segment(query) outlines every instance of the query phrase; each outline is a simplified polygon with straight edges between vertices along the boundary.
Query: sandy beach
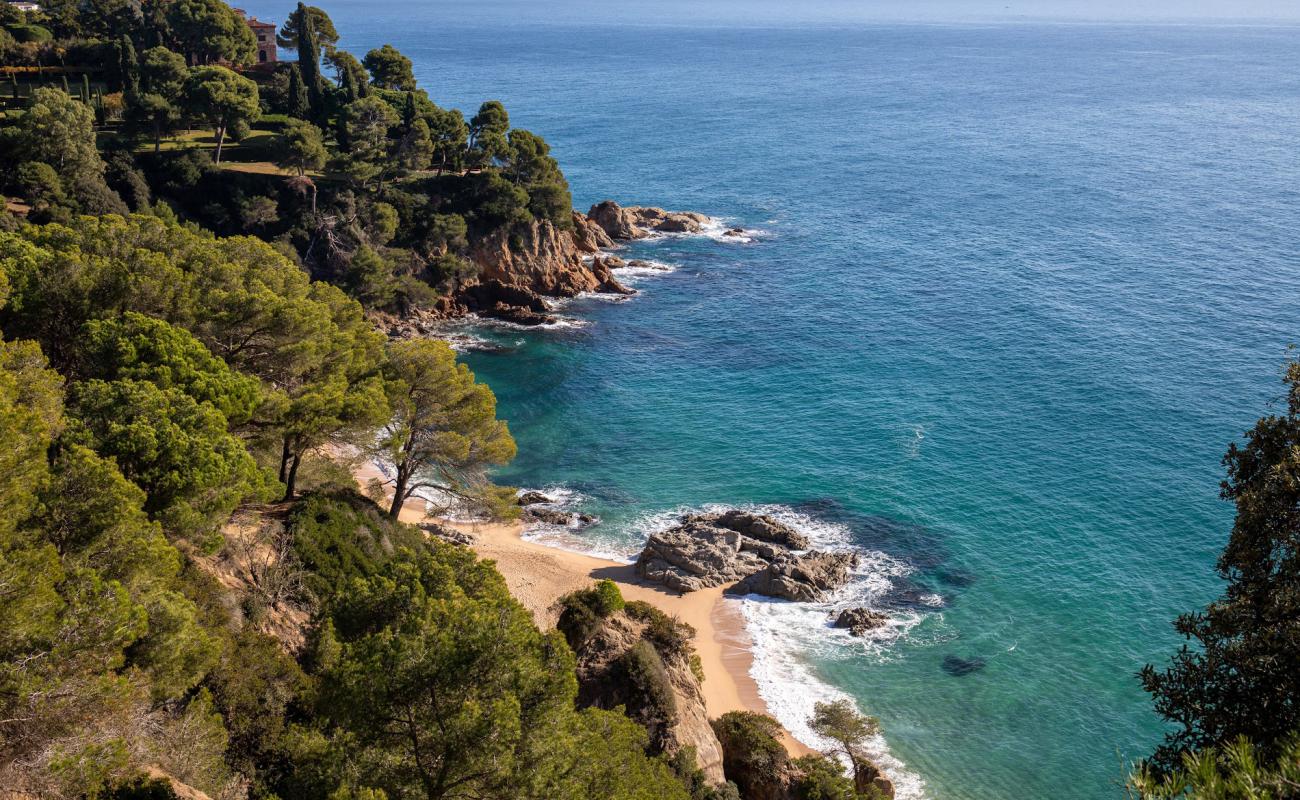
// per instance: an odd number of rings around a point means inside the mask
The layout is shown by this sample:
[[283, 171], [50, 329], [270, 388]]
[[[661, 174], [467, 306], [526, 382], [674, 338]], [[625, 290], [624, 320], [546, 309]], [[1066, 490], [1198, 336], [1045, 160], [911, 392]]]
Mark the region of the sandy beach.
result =
[[[464, 523], [439, 520], [441, 524], [474, 534], [476, 541], [473, 547], [480, 557], [494, 561], [514, 597], [532, 612], [539, 627], [552, 627], [556, 620], [555, 603], [560, 597], [605, 578], [615, 581], [626, 599], [646, 601], [692, 625], [696, 631], [694, 646], [702, 662], [705, 678], [702, 688], [709, 717], [714, 718], [734, 709], [769, 713], [750, 674], [753, 659], [738, 602], [724, 597], [722, 587], [683, 595], [639, 578], [630, 565], [523, 540], [521, 523]], [[414, 525], [427, 520], [424, 500], [412, 499], [406, 504], [399, 518]], [[363, 487], [372, 479], [383, 478], [377, 468], [368, 462], [358, 466], [355, 477]], [[808, 754], [812, 751], [787, 733], [782, 738], [793, 756]]]

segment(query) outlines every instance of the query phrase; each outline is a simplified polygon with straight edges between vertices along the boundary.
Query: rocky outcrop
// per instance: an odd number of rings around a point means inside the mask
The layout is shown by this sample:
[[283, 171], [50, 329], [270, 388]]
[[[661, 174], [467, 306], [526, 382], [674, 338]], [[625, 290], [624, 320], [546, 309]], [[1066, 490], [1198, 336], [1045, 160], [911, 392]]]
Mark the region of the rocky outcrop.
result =
[[487, 279], [463, 288], [456, 299], [461, 314], [473, 312], [486, 317], [490, 317], [522, 325], [532, 326], [555, 323], [556, 319], [550, 312], [550, 308], [544, 299], [531, 289], [493, 279]]
[[871, 796], [873, 790], [884, 800], [894, 800], [897, 792], [893, 781], [886, 776], [880, 768], [869, 760], [863, 759], [858, 762], [855, 771], [854, 782], [856, 791], [863, 795]]
[[525, 522], [539, 522], [552, 525], [566, 527], [585, 527], [593, 524], [597, 521], [595, 517], [589, 514], [568, 512], [542, 506], [532, 506], [526, 508], [523, 514]]
[[[722, 748], [709, 722], [700, 685], [690, 663], [693, 652], [688, 640], [693, 630], [642, 604], [628, 604], [627, 610], [617, 611], [578, 632], [566, 626], [563, 617], [560, 624], [575, 651], [579, 706], [611, 709], [623, 706], [628, 716], [646, 727], [653, 750], [671, 755], [688, 746], [695, 750], [697, 764], [710, 784], [723, 783]], [[681, 637], [666, 642], [662, 634], [666, 618], [668, 627], [680, 627]], [[657, 683], [652, 687], [646, 684], [648, 676]], [[653, 615], [662, 618], [652, 627]]]
[[555, 502], [553, 499], [540, 492], [532, 490], [528, 490], [521, 493], [517, 499], [517, 504], [521, 506], [526, 506], [540, 504], [551, 504]]
[[471, 247], [470, 256], [480, 269], [479, 281], [484, 284], [493, 282], [519, 287], [540, 296], [571, 297], [583, 292], [628, 292], [610, 273], [589, 262], [586, 257], [611, 243], [598, 226], [575, 222], [574, 230], [563, 230], [548, 220], [535, 220], [527, 225], [503, 228], [475, 241]]
[[858, 565], [858, 556], [853, 553], [834, 553], [813, 551], [802, 555], [786, 553], [779, 554], [768, 563], [765, 568], [745, 578], [729, 591], [740, 594], [755, 593], [801, 602], [819, 601], [829, 592], [847, 583], [852, 569]]
[[835, 628], [848, 629], [851, 635], [860, 637], [865, 635], [870, 631], [882, 627], [888, 620], [888, 616], [883, 613], [860, 607], [841, 610], [834, 623]]
[[641, 576], [682, 592], [731, 584], [730, 592], [757, 593], [799, 601], [817, 600], [848, 581], [850, 570], [857, 565], [857, 556], [851, 553], [793, 552], [809, 547], [807, 536], [769, 516], [733, 510], [718, 514], [694, 514], [685, 516], [677, 526], [650, 535], [636, 563], [636, 571]]
[[474, 546], [477, 542], [477, 538], [474, 534], [434, 522], [425, 522], [417, 525], [417, 527], [431, 537], [453, 544], [465, 546]]
[[667, 211], [661, 208], [636, 206], [622, 207], [610, 199], [592, 206], [587, 215], [588, 220], [598, 226], [614, 241], [624, 241], [645, 238], [654, 232], [669, 233], [697, 233], [703, 230], [704, 226], [712, 221], [708, 216], [694, 212], [681, 212]]

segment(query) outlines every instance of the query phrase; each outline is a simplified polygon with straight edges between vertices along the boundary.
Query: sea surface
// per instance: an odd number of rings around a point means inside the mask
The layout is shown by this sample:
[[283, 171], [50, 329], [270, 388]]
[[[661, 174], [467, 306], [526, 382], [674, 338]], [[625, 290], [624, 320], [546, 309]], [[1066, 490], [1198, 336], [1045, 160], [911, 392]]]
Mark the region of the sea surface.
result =
[[[623, 253], [672, 267], [625, 276], [642, 292], [626, 302], [580, 297], [559, 309], [569, 322], [544, 331], [481, 327], [468, 332], [496, 348], [465, 354], [474, 371], [494, 388], [521, 449], [504, 482], [559, 492], [566, 503], [602, 518], [589, 531], [532, 531], [560, 545], [625, 557], [678, 510], [759, 506], [810, 529], [822, 545], [858, 548], [865, 562], [852, 587], [823, 607], [745, 601], [761, 691], [780, 719], [801, 735], [813, 700], [847, 695], [882, 722], [888, 763], [910, 798], [1120, 798], [1126, 761], [1148, 753], [1163, 732], [1134, 674], [1179, 646], [1170, 619], [1212, 599], [1221, 588], [1212, 567], [1231, 527], [1231, 506], [1218, 498], [1222, 452], [1281, 396], [1280, 367], [1297, 337], [1300, 271], [1300, 28], [1256, 25], [958, 24], [752, 25], [744, 16], [696, 21], [686, 12], [626, 25], [507, 2], [483, 6], [342, 0], [326, 6], [353, 52], [390, 42], [414, 60], [416, 76], [437, 102], [472, 113], [483, 99], [504, 100], [514, 124], [544, 135], [567, 174], [579, 209], [606, 198], [710, 213], [748, 236], [667, 237], [636, 244]], [[861, 601], [890, 612], [891, 625], [862, 641], [828, 627], [827, 613]], [[278, 21], [288, 9], [257, 2], [249, 10]]]

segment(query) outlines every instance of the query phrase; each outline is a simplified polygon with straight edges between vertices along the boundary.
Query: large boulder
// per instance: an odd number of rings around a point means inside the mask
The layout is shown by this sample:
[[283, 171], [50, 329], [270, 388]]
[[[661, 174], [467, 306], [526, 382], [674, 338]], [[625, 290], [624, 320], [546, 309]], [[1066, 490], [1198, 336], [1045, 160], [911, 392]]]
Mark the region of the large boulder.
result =
[[734, 509], [723, 513], [715, 518], [715, 524], [733, 530], [749, 538], [782, 546], [795, 550], [806, 550], [810, 543], [808, 537], [796, 529], [769, 516]]
[[733, 530], [715, 525], [711, 515], [687, 516], [679, 526], [650, 535], [636, 563], [636, 574], [683, 593], [732, 583], [764, 567], [767, 563], [758, 555], [742, 548], [743, 536]]
[[857, 556], [851, 553], [797, 552], [810, 546], [807, 536], [770, 516], [737, 510], [719, 513], [685, 515], [676, 526], [650, 535], [636, 563], [636, 572], [643, 577], [682, 592], [727, 585], [736, 593], [756, 593], [799, 601], [819, 600], [848, 581], [850, 572], [857, 565]]
[[888, 615], [862, 607], [843, 609], [837, 617], [834, 623], [835, 628], [848, 629], [852, 636], [863, 636], [870, 631], [882, 627], [889, 620]]
[[801, 602], [811, 602], [823, 599], [827, 593], [839, 588], [849, 581], [851, 570], [858, 565], [858, 555], [851, 553], [836, 553], [811, 551], [801, 555], [790, 553], [780, 554], [762, 569], [746, 577], [729, 590], [736, 594], [754, 593]]
[[610, 199], [593, 206], [588, 212], [587, 219], [598, 226], [613, 240], [632, 240], [648, 237], [652, 232], [669, 233], [699, 233], [713, 220], [706, 215], [695, 212], [669, 211], [656, 207], [631, 206], [622, 207]]

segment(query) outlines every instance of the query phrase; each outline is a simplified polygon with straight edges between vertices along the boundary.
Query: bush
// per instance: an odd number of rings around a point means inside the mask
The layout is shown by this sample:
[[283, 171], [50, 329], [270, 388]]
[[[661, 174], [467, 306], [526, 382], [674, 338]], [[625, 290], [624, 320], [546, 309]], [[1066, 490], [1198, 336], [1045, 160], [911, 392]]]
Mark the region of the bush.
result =
[[626, 604], [627, 616], [647, 624], [645, 635], [656, 647], [660, 652], [667, 656], [687, 654], [692, 651], [691, 643], [696, 633], [693, 626], [665, 613], [656, 607], [644, 601], [633, 601]]
[[731, 711], [711, 723], [722, 746], [724, 774], [736, 783], [742, 796], [784, 796], [784, 779], [789, 770], [790, 760], [785, 748], [779, 740], [781, 729], [777, 721], [765, 715], [747, 711]]
[[651, 643], [642, 639], [625, 653], [621, 660], [636, 707], [635, 717], [646, 723], [658, 722], [666, 724], [673, 722], [677, 715], [676, 698], [662, 658]]
[[792, 793], [795, 800], [857, 800], [861, 797], [870, 797], [870, 795], [859, 795], [855, 789], [854, 781], [845, 775], [842, 767], [838, 762], [823, 755], [809, 755], [793, 760], [797, 773], [791, 785]]
[[374, 502], [349, 488], [307, 494], [291, 511], [287, 527], [296, 553], [309, 573], [305, 579], [306, 586], [318, 599], [326, 600], [353, 579], [370, 577], [399, 549], [417, 550], [425, 546], [423, 535], [416, 528], [389, 520]]
[[577, 650], [603, 627], [603, 620], [625, 608], [625, 602], [617, 585], [612, 580], [604, 579], [597, 583], [593, 588], [574, 592], [560, 599], [562, 609], [557, 628], [563, 633], [571, 648]]

